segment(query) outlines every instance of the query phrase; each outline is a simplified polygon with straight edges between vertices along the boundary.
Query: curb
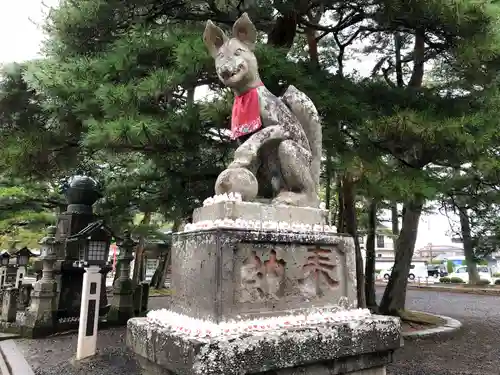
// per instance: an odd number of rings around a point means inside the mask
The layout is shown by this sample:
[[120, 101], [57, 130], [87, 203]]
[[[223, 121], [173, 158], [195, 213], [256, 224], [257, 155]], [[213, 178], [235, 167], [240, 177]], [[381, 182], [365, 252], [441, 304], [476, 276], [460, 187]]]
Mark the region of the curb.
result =
[[35, 374], [23, 355], [17, 347], [17, 346], [13, 340], [7, 340], [0, 343], [0, 373], [3, 375], [33, 375]]
[[[482, 289], [474, 288], [456, 287], [456, 288], [440, 286], [408, 285], [407, 289], [426, 291], [444, 292], [460, 294], [469, 294], [489, 296], [500, 296], [500, 289]], [[376, 284], [376, 287], [385, 288], [387, 284]]]
[[415, 339], [428, 338], [428, 337], [442, 334], [446, 334], [454, 332], [458, 330], [462, 327], [462, 323], [459, 321], [450, 317], [432, 314], [426, 312], [422, 312], [425, 314], [443, 319], [446, 322], [441, 326], [420, 331], [402, 333], [403, 338], [410, 340]]
[[433, 291], [453, 293], [462, 294], [470, 294], [490, 296], [500, 296], [500, 289], [482, 289], [474, 288], [458, 287], [454, 288], [438, 286], [434, 287], [424, 286], [410, 285], [412, 286], [408, 286], [408, 289], [421, 290]]

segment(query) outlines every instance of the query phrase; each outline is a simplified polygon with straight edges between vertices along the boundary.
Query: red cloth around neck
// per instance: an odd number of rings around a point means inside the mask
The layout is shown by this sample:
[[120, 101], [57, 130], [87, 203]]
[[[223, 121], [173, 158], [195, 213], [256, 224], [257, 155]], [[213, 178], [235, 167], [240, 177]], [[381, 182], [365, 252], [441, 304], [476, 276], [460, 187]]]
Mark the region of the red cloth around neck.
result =
[[264, 85], [260, 82], [257, 86], [252, 88], [244, 93], [235, 97], [232, 110], [231, 129], [231, 138], [235, 139], [254, 132], [262, 127], [262, 122], [260, 116], [260, 111], [257, 87], [263, 86]]

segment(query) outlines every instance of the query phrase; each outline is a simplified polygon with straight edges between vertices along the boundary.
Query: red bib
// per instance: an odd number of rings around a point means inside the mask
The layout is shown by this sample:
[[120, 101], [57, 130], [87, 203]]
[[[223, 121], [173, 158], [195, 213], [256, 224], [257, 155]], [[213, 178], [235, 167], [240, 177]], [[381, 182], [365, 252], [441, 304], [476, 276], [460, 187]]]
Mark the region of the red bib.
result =
[[231, 129], [231, 138], [235, 139], [254, 132], [262, 127], [262, 122], [260, 116], [259, 100], [258, 96], [257, 87], [264, 85], [260, 83], [255, 87], [240, 95], [235, 97], [235, 98], [232, 110]]

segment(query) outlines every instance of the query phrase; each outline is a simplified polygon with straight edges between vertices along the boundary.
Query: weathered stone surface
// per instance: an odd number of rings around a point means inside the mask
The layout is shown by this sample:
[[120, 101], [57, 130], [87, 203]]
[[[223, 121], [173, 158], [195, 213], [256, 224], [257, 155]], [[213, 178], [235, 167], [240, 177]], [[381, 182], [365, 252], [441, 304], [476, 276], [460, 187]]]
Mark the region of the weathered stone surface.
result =
[[317, 224], [322, 225], [327, 224], [328, 215], [328, 211], [317, 208], [303, 207], [292, 207], [284, 205], [273, 205], [251, 202], [219, 202], [207, 206], [196, 208], [193, 214], [193, 223], [208, 220], [217, 220], [230, 219], [234, 220], [239, 219], [260, 221], [263, 222], [267, 221], [284, 222], [291, 224], [296, 223], [308, 224], [313, 225]]
[[386, 366], [379, 366], [382, 364], [388, 364], [392, 358], [392, 352], [384, 352], [369, 355], [365, 355], [343, 358], [339, 360], [329, 361], [321, 364], [317, 364], [296, 367], [294, 368], [268, 372], [259, 374], [260, 375], [334, 375], [338, 374], [355, 375], [386, 375]]
[[353, 241], [351, 237], [334, 234], [318, 233], [290, 233], [228, 229], [215, 229], [202, 231], [174, 234], [172, 250], [172, 270], [171, 283], [173, 291], [172, 311], [192, 317], [218, 322], [230, 319], [242, 319], [265, 315], [281, 315], [287, 310], [329, 306], [333, 305], [342, 297], [346, 297], [349, 304], [356, 305], [356, 285]]
[[18, 295], [19, 291], [17, 288], [8, 288], [3, 290], [2, 311], [1, 310], [0, 320], [6, 322], [15, 322], [16, 318], [17, 310]]
[[372, 367], [380, 367], [390, 362], [390, 353], [401, 346], [400, 321], [396, 318], [375, 315], [355, 324], [336, 324], [289, 330], [270, 331], [228, 339], [195, 340], [189, 339], [151, 323], [145, 318], [135, 318], [128, 321], [127, 345], [142, 359], [142, 363], [150, 368], [150, 373], [184, 375], [237, 375], [248, 374], [289, 375], [302, 374], [317, 375], [344, 374]]

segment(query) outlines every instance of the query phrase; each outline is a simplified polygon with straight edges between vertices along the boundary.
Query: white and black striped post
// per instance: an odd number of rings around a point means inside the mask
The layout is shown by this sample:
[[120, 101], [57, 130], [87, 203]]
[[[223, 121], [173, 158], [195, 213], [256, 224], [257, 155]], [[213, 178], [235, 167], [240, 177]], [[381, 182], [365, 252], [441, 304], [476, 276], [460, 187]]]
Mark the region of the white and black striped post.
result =
[[94, 265], [86, 267], [83, 277], [79, 326], [77, 349], [76, 359], [79, 360], [95, 355], [96, 351], [99, 311], [99, 306], [101, 286], [101, 282], [102, 278], [100, 272], [100, 267]]

